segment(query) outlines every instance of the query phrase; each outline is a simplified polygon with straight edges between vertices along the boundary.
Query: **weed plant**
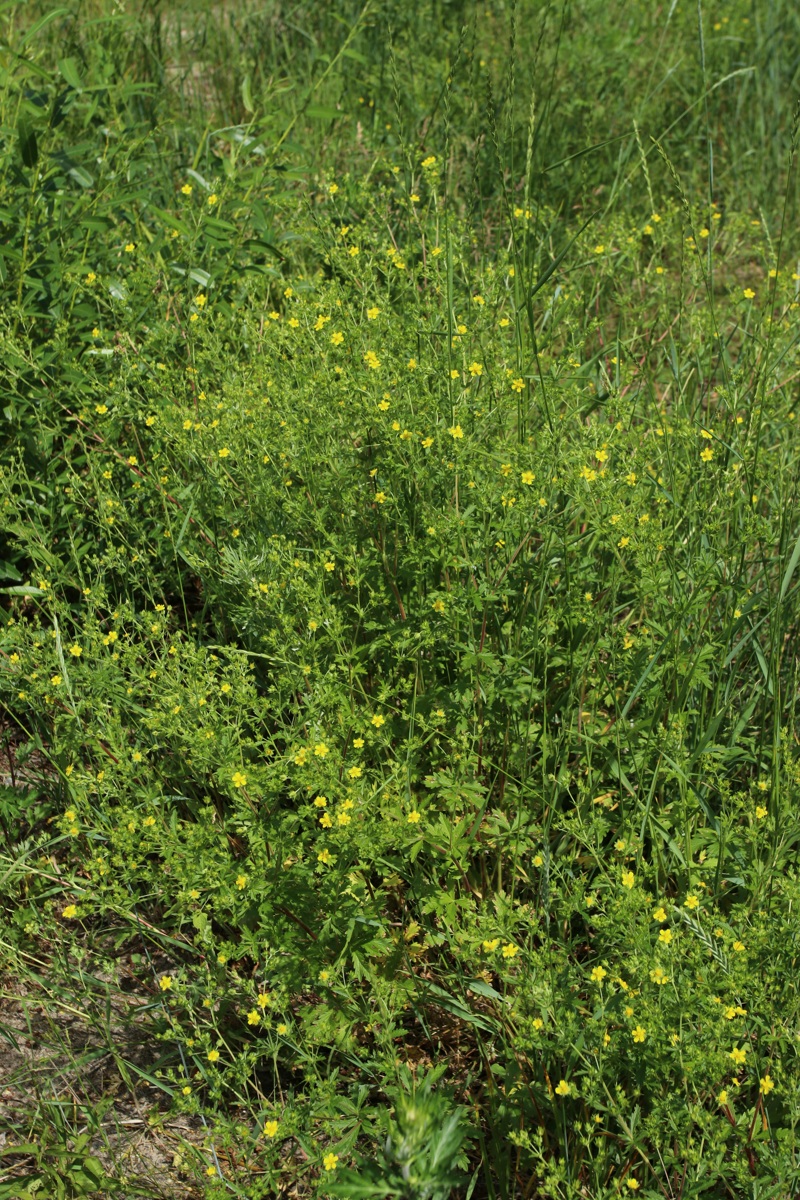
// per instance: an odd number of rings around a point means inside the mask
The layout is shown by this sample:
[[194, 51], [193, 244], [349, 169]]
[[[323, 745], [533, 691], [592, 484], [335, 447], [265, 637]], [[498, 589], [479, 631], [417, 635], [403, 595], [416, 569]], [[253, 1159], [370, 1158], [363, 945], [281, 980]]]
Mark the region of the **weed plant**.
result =
[[[608, 1200], [622, 1196], [789, 1199], [800, 1187], [797, 935], [800, 768], [797, 731], [799, 254], [794, 178], [797, 9], [778, 0], [760, 5], [460, 3], [221, 6], [97, 3], [6, 5], [0, 65], [0, 262], [3, 417], [0, 680], [6, 772], [0, 799], [5, 1040], [18, 1053], [8, 1086], [24, 1090], [0, 1154], [0, 1197], [198, 1195]], [[165, 1178], [126, 1166], [113, 1088], [138, 1096], [155, 1131], [185, 1123]], [[102, 1060], [115, 1088], [87, 1083]], [[84, 1041], [64, 1034], [64, 1017], [79, 1019]]]

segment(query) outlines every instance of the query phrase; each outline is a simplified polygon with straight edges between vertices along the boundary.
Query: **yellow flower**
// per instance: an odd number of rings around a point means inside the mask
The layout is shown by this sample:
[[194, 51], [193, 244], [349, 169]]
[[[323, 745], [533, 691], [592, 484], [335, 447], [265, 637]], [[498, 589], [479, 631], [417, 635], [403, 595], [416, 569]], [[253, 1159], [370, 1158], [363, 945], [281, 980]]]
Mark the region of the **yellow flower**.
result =
[[717, 1101], [720, 1106], [725, 1106], [728, 1102], [728, 1094], [726, 1089], [722, 1089], [717, 1097]]
[[207, 200], [207, 204], [212, 207], [218, 203], [218, 197], [216, 193], [212, 193]]
[[357, 779], [363, 774], [361, 766], [352, 766], [347, 772], [348, 777], [352, 779]]
[[218, 1061], [220, 1057], [219, 1050], [213, 1049], [208, 1052], [207, 1057], [209, 1062], [214, 1063]]
[[375, 352], [370, 350], [365, 353], [363, 360], [369, 369], [377, 370], [380, 366], [380, 360]]
[[622, 873], [621, 879], [622, 885], [630, 890], [634, 887], [635, 880], [634, 871], [627, 871]]
[[739, 940], [733, 941], [733, 950], [739, 953], [745, 952], [745, 945]]
[[744, 298], [748, 299], [752, 299], [756, 296], [754, 290], [748, 287], [743, 290], [743, 294]]
[[144, 819], [143, 824], [146, 827], [153, 827], [156, 822], [154, 816], [150, 815]]
[[626, 484], [631, 487], [635, 486], [637, 482], [637, 477], [636, 473], [631, 471], [626, 475], [625, 480]]
[[443, 613], [445, 610], [445, 605], [443, 599], [438, 599], [433, 602], [432, 608], [438, 613]]
[[626, 1184], [627, 1188], [634, 1191], [639, 1189], [640, 1185], [636, 1179], [631, 1177], [632, 1178], [627, 1179]]
[[245, 786], [247, 782], [247, 775], [239, 771], [235, 771], [232, 776], [232, 783], [237, 788], [241, 788]]
[[685, 907], [691, 910], [693, 910], [697, 908], [699, 904], [699, 901], [697, 896], [693, 894], [688, 894], [684, 902]]
[[133, 253], [135, 250], [135, 243], [129, 241], [124, 248], [126, 253]]
[[767, 1074], [760, 1079], [759, 1086], [760, 1093], [766, 1096], [775, 1086], [774, 1082], [769, 1074]]
[[660, 943], [667, 945], [671, 943], [673, 936], [670, 929], [662, 929], [659, 934], [658, 939]]
[[482, 946], [484, 952], [491, 953], [495, 951], [499, 945], [501, 939], [497, 938], [483, 941]]
[[407, 818], [407, 823], [415, 824], [420, 822], [421, 818], [421, 814], [416, 810], [412, 810], [409, 814]]
[[65, 907], [62, 911], [62, 916], [68, 919], [72, 919], [78, 917], [78, 912], [77, 908], [73, 903]]
[[242, 890], [244, 889], [247, 883], [247, 876], [243, 874], [239, 874], [237, 877], [235, 882], [237, 889]]
[[264, 1009], [270, 1005], [271, 1001], [270, 994], [266, 992], [262, 992], [258, 994], [257, 1003], [260, 1008]]
[[335, 331], [331, 336], [330, 340], [333, 345], [337, 346], [341, 345], [344, 340], [344, 335], [339, 331]]
[[264, 1127], [264, 1133], [267, 1137], [272, 1138], [276, 1136], [279, 1128], [279, 1124], [277, 1120], [271, 1119], [266, 1121]]
[[325, 811], [319, 819], [319, 822], [323, 828], [331, 828], [333, 824], [332, 819], [328, 813]]
[[323, 1166], [326, 1171], [332, 1171], [336, 1169], [339, 1159], [335, 1153], [328, 1153], [323, 1160]]
[[62, 680], [62, 675], [56, 674], [51, 677], [50, 681], [53, 686], [57, 686], [61, 684]]
[[324, 563], [324, 569], [329, 572], [333, 572], [335, 569], [335, 562], [329, 560]]
[[570, 1085], [566, 1080], [562, 1079], [557, 1085], [555, 1089], [556, 1094], [560, 1096], [568, 1096], [570, 1093]]
[[314, 751], [314, 755], [318, 757], [324, 758], [329, 752], [327, 745], [323, 742], [315, 744]]
[[253, 1009], [248, 1012], [247, 1017], [248, 1024], [252, 1026], [257, 1025], [261, 1019], [261, 1015], [257, 1009]]
[[276, 1028], [277, 1033], [281, 1036], [285, 1036], [288, 1031], [288, 1026], [284, 1023], [279, 1023]]
[[758, 820], [761, 820], [767, 816], [767, 808], [760, 805], [755, 808], [755, 815]]
[[325, 808], [327, 805], [327, 796], [321, 795], [314, 799], [314, 806], [320, 808]]
[[[622, 839], [618, 839], [615, 843], [615, 848], [618, 852], [622, 852], [626, 846], [626, 842]], [[587, 593], [587, 598], [591, 601], [591, 593]]]
[[638, 1024], [632, 1031], [632, 1038], [635, 1043], [644, 1043], [646, 1036], [646, 1032], [645, 1028]]
[[650, 981], [658, 985], [664, 985], [668, 983], [669, 979], [664, 970], [660, 966], [653, 969], [650, 973]]
[[521, 392], [524, 388], [525, 384], [523, 378], [519, 377], [513, 379], [511, 385], [512, 390], [517, 392]]
[[513, 958], [519, 953], [519, 949], [514, 943], [508, 943], [502, 946], [502, 956], [507, 959]]
[[527, 470], [522, 472], [521, 477], [521, 482], [525, 485], [530, 485], [535, 481], [535, 475], [531, 470]]
[[381, 727], [385, 722], [385, 718], [380, 714], [374, 714], [371, 719], [371, 724], [376, 727]]
[[591, 970], [591, 979], [596, 982], [601, 983], [607, 974], [606, 970], [601, 966], [598, 965]]
[[329, 850], [327, 848], [317, 854], [317, 860], [327, 866], [332, 861], [332, 857]]
[[191, 195], [192, 191], [192, 185], [185, 183], [181, 188], [181, 193], [187, 196]]
[[735, 1046], [730, 1053], [729, 1056], [737, 1065], [741, 1065], [745, 1063], [746, 1057], [746, 1047], [739, 1048]]
[[380, 313], [380, 309], [376, 306], [367, 309], [367, 316], [369, 320], [376, 320]]
[[470, 375], [474, 377], [478, 377], [482, 375], [483, 371], [483, 365], [476, 361], [475, 361], [470, 364], [469, 369]]
[[171, 990], [173, 981], [170, 975], [162, 975], [159, 981], [159, 985], [162, 991]]
[[449, 428], [449, 432], [454, 439], [463, 439], [464, 435], [463, 430], [459, 423]]
[[80, 657], [82, 654], [82, 649], [78, 644], [73, 644], [69, 649], [70, 655], [76, 658]]
[[705, 447], [700, 453], [700, 457], [703, 462], [710, 462], [713, 458], [714, 452], [712, 447]]

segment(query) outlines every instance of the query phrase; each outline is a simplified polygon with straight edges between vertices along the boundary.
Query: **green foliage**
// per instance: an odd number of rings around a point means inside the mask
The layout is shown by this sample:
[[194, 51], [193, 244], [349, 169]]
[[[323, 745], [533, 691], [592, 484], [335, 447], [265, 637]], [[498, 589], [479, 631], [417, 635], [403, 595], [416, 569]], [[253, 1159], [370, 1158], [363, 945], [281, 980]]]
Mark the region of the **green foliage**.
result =
[[[150, 5], [138, 16], [98, 3], [78, 9], [9, 11], [0, 67], [0, 264], [3, 413], [0, 681], [6, 773], [0, 795], [3, 965], [34, 1042], [51, 1040], [79, 1075], [102, 1053], [125, 1089], [148, 1097], [150, 1122], [185, 1121], [173, 1166], [208, 1194], [546, 1198], [793, 1196], [798, 1182], [797, 932], [800, 764], [795, 716], [799, 575], [795, 199], [786, 100], [800, 37], [792, 7], [728, 5], [724, 15], [587, 1], [561, 9], [465, 3], [300, 5], [291, 21], [276, 9]], [[1, 1152], [3, 1195], [74, 1196], [134, 1187], [87, 1116], [88, 1131], [63, 1125], [63, 1095], [36, 1093]], [[56, 1015], [71, 1014], [89, 1031], [83, 1051], [62, 1038]], [[12, 1070], [15, 1087], [40, 1077], [23, 1055]]]

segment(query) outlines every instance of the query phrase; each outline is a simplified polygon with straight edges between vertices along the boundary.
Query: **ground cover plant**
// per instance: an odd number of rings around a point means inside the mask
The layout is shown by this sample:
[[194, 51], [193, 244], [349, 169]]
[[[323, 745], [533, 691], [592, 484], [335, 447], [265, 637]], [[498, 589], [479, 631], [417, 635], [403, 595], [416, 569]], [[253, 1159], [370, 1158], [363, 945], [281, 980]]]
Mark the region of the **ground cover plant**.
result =
[[450, 2], [250, 6], [96, 2], [0, 8], [1, 563], [3, 1114], [0, 1196], [306, 1196], [438, 1198], [793, 1197], [800, 1187], [797, 934], [800, 761], [797, 732], [799, 263], [796, 212], [798, 14], [793, 5]]

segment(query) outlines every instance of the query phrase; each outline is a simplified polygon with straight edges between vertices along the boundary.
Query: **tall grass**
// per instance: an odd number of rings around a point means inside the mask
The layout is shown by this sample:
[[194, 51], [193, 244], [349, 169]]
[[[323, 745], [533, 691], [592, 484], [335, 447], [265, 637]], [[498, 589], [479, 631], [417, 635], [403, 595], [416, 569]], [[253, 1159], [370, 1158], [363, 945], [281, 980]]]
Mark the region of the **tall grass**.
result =
[[[796, 729], [798, 583], [794, 71], [800, 39], [793, 7], [479, 4], [116, 5], [9, 6], [0, 68], [3, 433], [2, 502], [3, 909], [4, 1031], [9, 1081], [0, 1196], [205, 1194], [445, 1197], [790, 1196], [797, 1192], [796, 911], [799, 766]], [[135, 1158], [127, 1128], [147, 1128]]]

